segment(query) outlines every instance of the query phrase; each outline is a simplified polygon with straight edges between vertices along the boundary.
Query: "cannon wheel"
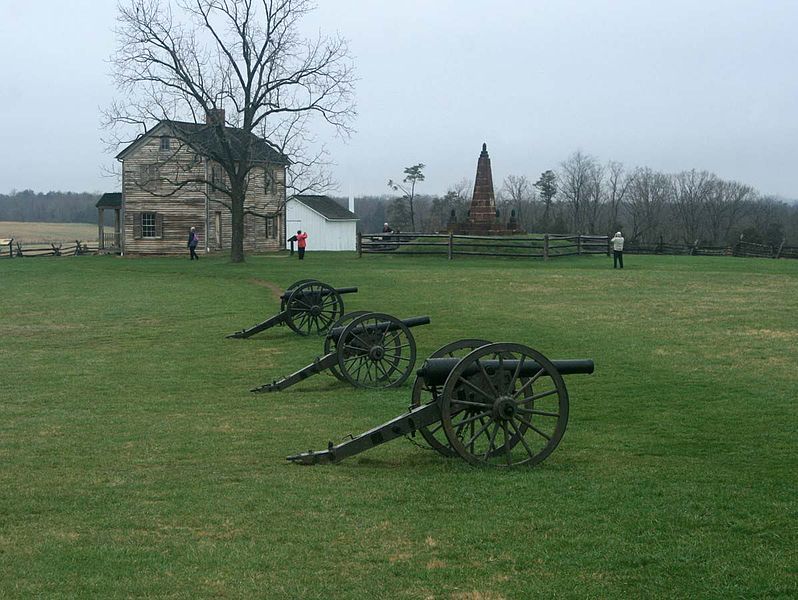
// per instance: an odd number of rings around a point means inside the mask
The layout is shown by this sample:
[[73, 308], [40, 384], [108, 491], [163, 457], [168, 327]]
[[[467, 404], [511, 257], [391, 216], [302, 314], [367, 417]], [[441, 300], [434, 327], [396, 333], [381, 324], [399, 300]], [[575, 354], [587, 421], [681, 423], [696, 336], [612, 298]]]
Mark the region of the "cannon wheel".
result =
[[[355, 387], [370, 388], [384, 388], [400, 386], [408, 377], [414, 367], [416, 356], [416, 347], [414, 338], [408, 327], [397, 318], [383, 313], [369, 313], [356, 318], [346, 326], [337, 344], [338, 362], [339, 369], [344, 378]], [[383, 323], [390, 323], [390, 330], [379, 331], [376, 326]]]
[[312, 280], [298, 286], [291, 294], [286, 302], [286, 322], [291, 329], [300, 335], [321, 334], [326, 333], [330, 327], [343, 313], [344, 307], [341, 296], [333, 287], [318, 281]]
[[[483, 346], [471, 352], [458, 363], [447, 378], [440, 400], [441, 415], [444, 431], [453, 450], [471, 464], [498, 467], [511, 467], [519, 465], [534, 465], [545, 459], [559, 444], [567, 425], [569, 404], [567, 391], [561, 375], [548, 359], [538, 352], [524, 345], [507, 343], [496, 343]], [[524, 361], [535, 361], [541, 368], [532, 376], [519, 375], [518, 371], [500, 368], [490, 373], [480, 361], [500, 361], [509, 359], [518, 360], [519, 369]], [[463, 385], [475, 392], [474, 397], [464, 401], [456, 396], [456, 390]], [[482, 373], [482, 385], [474, 384], [479, 378], [464, 378], [466, 372]]]
[[[352, 311], [341, 316], [330, 328], [331, 329], [339, 327], [343, 327], [354, 319], [367, 314], [371, 311]], [[324, 344], [324, 355], [329, 354], [336, 347], [336, 341], [330, 337], [326, 337]], [[336, 378], [344, 382], [350, 382], [340, 372], [337, 367], [337, 365], [332, 365], [330, 370]]]
[[283, 293], [284, 298], [281, 301], [280, 312], [284, 311], [286, 306], [288, 298], [295, 289], [301, 285], [308, 283], [318, 281], [314, 279], [304, 279], [295, 282], [288, 286], [284, 294]]
[[[458, 456], [449, 444], [444, 431], [442, 421], [430, 427], [422, 427], [417, 430], [431, 447], [439, 453], [448, 457]], [[434, 352], [429, 358], [461, 358], [475, 349], [490, 343], [486, 340], [476, 339], [463, 339], [445, 345]], [[413, 385], [411, 401], [411, 409], [438, 400], [441, 390], [437, 387], [428, 388], [423, 378], [417, 376]]]

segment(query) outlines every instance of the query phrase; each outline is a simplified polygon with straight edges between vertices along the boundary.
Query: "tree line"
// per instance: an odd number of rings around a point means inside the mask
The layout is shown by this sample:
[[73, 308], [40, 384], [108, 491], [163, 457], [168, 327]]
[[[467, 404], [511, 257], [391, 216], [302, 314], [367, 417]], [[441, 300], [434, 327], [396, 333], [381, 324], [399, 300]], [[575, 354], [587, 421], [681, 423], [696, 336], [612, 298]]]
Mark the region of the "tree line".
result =
[[[603, 163], [591, 156], [576, 151], [555, 170], [546, 170], [535, 179], [522, 175], [508, 175], [497, 188], [497, 206], [500, 221], [507, 222], [513, 214], [519, 230], [533, 233], [564, 233], [611, 234], [620, 229], [631, 243], [654, 244], [659, 242], [726, 246], [739, 240], [776, 245], [785, 239], [788, 244], [798, 244], [798, 203], [760, 194], [751, 187], [737, 182], [724, 180], [709, 172], [693, 170], [670, 174], [643, 167], [629, 170], [615, 160]], [[451, 185], [445, 195], [425, 195], [412, 188], [412, 196], [364, 195], [354, 199], [360, 232], [380, 232], [385, 222], [402, 231], [444, 231], [451, 222], [467, 219], [474, 181], [463, 179]], [[95, 223], [97, 219], [96, 203], [100, 194], [52, 191], [44, 193], [25, 190], [0, 195], [0, 221], [80, 222]], [[418, 168], [413, 174], [419, 186], [424, 181]], [[342, 206], [347, 206], [346, 198], [336, 198]], [[413, 213], [411, 218], [409, 198], [413, 200]]]
[[[603, 162], [578, 150], [560, 164], [557, 169], [544, 171], [536, 179], [522, 175], [508, 175], [496, 189], [496, 203], [500, 221], [507, 224], [512, 217], [518, 229], [531, 233], [560, 233], [611, 234], [620, 229], [630, 243], [655, 244], [660, 242], [714, 246], [728, 245], [742, 239], [756, 243], [778, 244], [785, 240], [789, 243], [798, 243], [798, 203], [761, 194], [750, 186], [734, 181], [725, 180], [710, 172], [693, 170], [676, 173], [664, 173], [644, 167], [629, 170], [617, 161]], [[398, 230], [430, 232], [446, 230], [450, 222], [466, 220], [474, 182], [464, 179], [451, 186], [444, 196], [419, 194], [414, 188], [414, 196], [365, 196], [356, 198], [355, 211], [360, 219], [359, 227], [362, 232], [380, 232], [385, 221]]]
[[28, 189], [21, 191], [13, 191], [8, 195], [0, 194], [0, 221], [41, 222], [76, 223], [97, 223], [98, 215], [96, 204], [99, 199], [100, 194], [83, 192], [83, 193], [52, 191], [44, 193], [38, 193]]

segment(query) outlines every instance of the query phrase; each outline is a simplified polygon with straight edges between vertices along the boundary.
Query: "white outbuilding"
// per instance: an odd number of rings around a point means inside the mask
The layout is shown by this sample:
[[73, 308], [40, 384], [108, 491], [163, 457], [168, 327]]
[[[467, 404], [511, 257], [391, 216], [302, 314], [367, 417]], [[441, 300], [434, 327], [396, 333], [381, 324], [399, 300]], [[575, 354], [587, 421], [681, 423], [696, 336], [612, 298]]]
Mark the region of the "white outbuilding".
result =
[[[308, 239], [307, 246], [309, 251], [356, 251], [356, 226], [358, 219], [354, 213], [340, 205], [327, 196], [313, 195], [295, 195], [288, 199], [286, 206], [286, 240], [295, 234], [298, 229], [308, 233]], [[290, 247], [290, 243], [286, 242], [286, 248]]]

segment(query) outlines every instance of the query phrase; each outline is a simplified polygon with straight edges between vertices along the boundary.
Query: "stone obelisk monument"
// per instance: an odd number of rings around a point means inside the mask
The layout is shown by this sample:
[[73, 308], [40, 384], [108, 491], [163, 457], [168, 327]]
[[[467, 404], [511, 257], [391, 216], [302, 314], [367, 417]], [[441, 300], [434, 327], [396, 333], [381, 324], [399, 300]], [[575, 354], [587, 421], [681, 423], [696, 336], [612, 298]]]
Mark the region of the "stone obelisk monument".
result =
[[490, 158], [487, 151], [486, 143], [483, 143], [481, 152], [478, 161], [474, 188], [468, 220], [468, 224], [480, 229], [484, 227], [490, 229], [496, 222], [496, 211]]
[[500, 222], [497, 214], [492, 177], [491, 163], [486, 144], [484, 142], [478, 161], [474, 189], [469, 212], [466, 221], [458, 223], [452, 228], [454, 233], [478, 235], [507, 235], [513, 233], [512, 229]]

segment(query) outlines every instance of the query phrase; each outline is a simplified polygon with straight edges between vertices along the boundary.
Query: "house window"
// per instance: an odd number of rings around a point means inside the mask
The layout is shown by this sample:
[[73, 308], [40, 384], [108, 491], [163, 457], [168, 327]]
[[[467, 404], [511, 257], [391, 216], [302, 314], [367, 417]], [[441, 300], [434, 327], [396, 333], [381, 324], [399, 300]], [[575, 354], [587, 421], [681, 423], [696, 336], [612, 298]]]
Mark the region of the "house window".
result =
[[273, 177], [272, 174], [268, 168], [264, 168], [264, 193], [269, 193], [270, 189], [271, 191], [273, 180], [272, 182]]
[[266, 217], [266, 237], [269, 239], [276, 239], [276, 221], [274, 217]]
[[141, 217], [142, 227], [142, 238], [156, 238], [156, 213], [142, 213]]
[[167, 136], [161, 136], [160, 139], [160, 150], [162, 151], [166, 151], [170, 150], [170, 138]]

